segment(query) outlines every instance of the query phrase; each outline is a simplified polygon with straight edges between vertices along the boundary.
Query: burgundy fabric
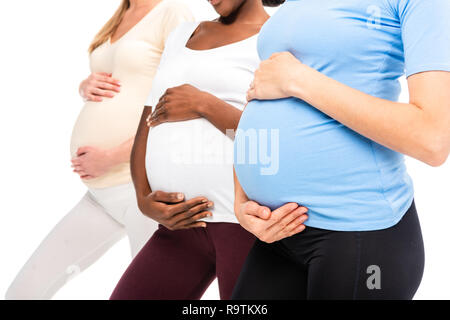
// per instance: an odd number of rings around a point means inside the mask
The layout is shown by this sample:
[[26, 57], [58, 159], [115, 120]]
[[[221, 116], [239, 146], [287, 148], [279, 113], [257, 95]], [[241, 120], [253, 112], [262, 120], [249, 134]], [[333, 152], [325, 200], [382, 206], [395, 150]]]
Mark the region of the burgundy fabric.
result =
[[111, 300], [176, 300], [180, 299], [195, 300], [200, 299], [207, 288], [217, 276], [221, 299], [230, 300], [232, 292], [248, 253], [256, 239], [238, 224], [228, 223], [208, 223], [206, 228], [199, 228], [175, 231], [171, 231], [161, 225], [148, 242], [132, 262], [122, 277], [111, 296]]

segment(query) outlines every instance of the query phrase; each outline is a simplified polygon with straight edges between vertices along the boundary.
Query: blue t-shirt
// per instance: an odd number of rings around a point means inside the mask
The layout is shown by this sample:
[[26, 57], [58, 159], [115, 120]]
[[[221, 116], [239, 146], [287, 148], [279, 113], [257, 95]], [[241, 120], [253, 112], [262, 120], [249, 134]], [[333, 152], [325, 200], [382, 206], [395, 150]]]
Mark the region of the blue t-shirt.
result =
[[[405, 167], [403, 155], [380, 145], [364, 137], [297, 98], [287, 98], [278, 100], [250, 102], [243, 113], [235, 141], [235, 169], [240, 182], [249, 198], [274, 209], [288, 202], [296, 202], [309, 208], [308, 226], [330, 230], [359, 231], [384, 229], [396, 225], [413, 202], [413, 185]], [[261, 59], [265, 60], [276, 52], [289, 51], [305, 64], [342, 83], [376, 97], [397, 102], [400, 90], [399, 78], [405, 74], [409, 76], [416, 73], [433, 70], [450, 71], [450, 0], [288, 0], [263, 27], [259, 37], [258, 48]]]

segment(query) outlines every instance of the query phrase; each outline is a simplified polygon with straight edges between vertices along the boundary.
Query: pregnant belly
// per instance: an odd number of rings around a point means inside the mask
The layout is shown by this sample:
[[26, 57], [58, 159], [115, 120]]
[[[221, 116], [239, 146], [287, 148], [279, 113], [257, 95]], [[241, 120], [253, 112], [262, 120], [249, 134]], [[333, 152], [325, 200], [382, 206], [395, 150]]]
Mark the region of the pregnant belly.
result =
[[[371, 141], [363, 137], [298, 99], [290, 98], [276, 101], [256, 101], [249, 103], [242, 116], [235, 142], [235, 167], [238, 178], [244, 190], [250, 198], [273, 209], [291, 201], [302, 204], [319, 213], [326, 212], [328, 208], [349, 202], [363, 204], [366, 198], [376, 201], [383, 201], [378, 167], [375, 162]], [[346, 197], [346, 202], [341, 200]]]
[[150, 130], [148, 138], [146, 160], [146, 167], [148, 180], [153, 191], [159, 190], [167, 192], [183, 192], [188, 199], [200, 196], [204, 196], [215, 203], [212, 214], [233, 214], [233, 200], [234, 196], [232, 162], [233, 142], [204, 118], [194, 120], [162, 124]]
[[120, 94], [111, 99], [106, 98], [101, 102], [87, 102], [83, 107], [78, 117], [73, 129], [71, 141], [71, 155], [74, 156], [78, 148], [84, 146], [92, 146], [104, 148], [111, 148], [116, 146], [131, 138], [136, 132], [142, 111], [143, 105], [142, 100], [131, 94]]

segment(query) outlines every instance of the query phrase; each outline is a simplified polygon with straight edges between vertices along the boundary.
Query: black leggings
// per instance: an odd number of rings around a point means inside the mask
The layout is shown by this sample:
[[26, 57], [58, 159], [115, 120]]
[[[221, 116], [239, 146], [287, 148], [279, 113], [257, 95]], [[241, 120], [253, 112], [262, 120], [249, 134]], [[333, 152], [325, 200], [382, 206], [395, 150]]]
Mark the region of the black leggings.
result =
[[420, 226], [414, 203], [398, 224], [385, 230], [361, 232], [339, 232], [307, 227], [304, 232], [272, 244], [257, 241], [250, 252], [233, 293], [233, 299], [392, 299], [412, 299], [421, 282], [424, 265], [424, 249]]

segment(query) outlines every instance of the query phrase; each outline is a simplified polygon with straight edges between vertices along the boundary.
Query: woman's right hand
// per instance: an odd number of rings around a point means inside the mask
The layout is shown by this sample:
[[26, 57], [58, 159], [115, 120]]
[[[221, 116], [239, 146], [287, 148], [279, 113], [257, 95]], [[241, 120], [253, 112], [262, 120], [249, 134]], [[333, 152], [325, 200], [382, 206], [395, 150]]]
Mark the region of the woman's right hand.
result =
[[308, 218], [307, 214], [308, 209], [295, 203], [289, 203], [273, 211], [272, 211], [267, 207], [262, 206], [253, 201], [246, 201], [237, 206], [236, 211], [236, 215], [242, 227], [254, 235], [260, 240], [267, 243], [272, 243], [294, 235], [301, 232], [305, 229], [304, 223]]
[[103, 101], [102, 97], [107, 97], [111, 98], [115, 96], [116, 93], [120, 92], [120, 84], [119, 80], [112, 78], [112, 74], [108, 73], [100, 72], [90, 74], [88, 78], [82, 81], [79, 88], [79, 92], [83, 99], [88, 101], [99, 102]]
[[212, 216], [212, 213], [207, 210], [213, 207], [214, 203], [203, 197], [199, 197], [188, 200], [185, 200], [185, 196], [181, 193], [169, 193], [161, 191], [156, 191], [149, 194], [148, 196], [138, 199], [139, 208], [143, 214], [151, 218], [170, 230], [177, 230], [201, 227], [206, 227], [206, 223], [198, 220]]

